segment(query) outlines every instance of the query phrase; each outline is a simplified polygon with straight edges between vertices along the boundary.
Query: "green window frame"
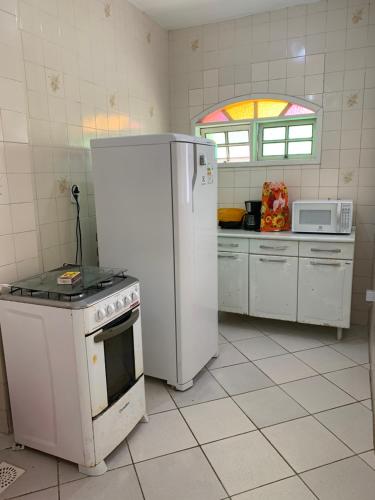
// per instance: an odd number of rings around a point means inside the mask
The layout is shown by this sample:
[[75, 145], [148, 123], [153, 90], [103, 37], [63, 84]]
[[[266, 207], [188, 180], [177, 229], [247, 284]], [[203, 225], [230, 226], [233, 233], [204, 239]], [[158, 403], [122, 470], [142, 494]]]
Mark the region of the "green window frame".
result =
[[[300, 162], [315, 163], [319, 160], [319, 152], [318, 150], [320, 142], [318, 124], [318, 116], [310, 117], [293, 117], [280, 119], [264, 119], [244, 120], [229, 124], [217, 124], [202, 126], [198, 126], [197, 131], [198, 135], [210, 138], [211, 134], [215, 134], [219, 133], [224, 134], [225, 140], [217, 145], [217, 153], [222, 153], [222, 148], [226, 148], [226, 154], [225, 158], [218, 159], [218, 165], [222, 167], [260, 166], [285, 165], [300, 164]], [[230, 146], [243, 146], [245, 145], [249, 147], [249, 159], [231, 159], [230, 154]], [[289, 144], [305, 143], [303, 142], [311, 142], [311, 153], [297, 154], [289, 152]], [[311, 125], [311, 137], [291, 137], [290, 131], [292, 127], [304, 126], [302, 125]], [[249, 141], [237, 143], [230, 141], [229, 136], [230, 132], [241, 131], [248, 131], [248, 135]], [[285, 128], [285, 136], [281, 139], [265, 139], [265, 131], [274, 128]], [[265, 145], [274, 144], [273, 143], [284, 144], [282, 154], [263, 154]]]
[[[252, 161], [252, 155], [253, 139], [249, 123], [242, 123], [242, 124], [227, 126], [222, 126], [206, 127], [201, 129], [201, 135], [206, 138], [213, 139], [213, 134], [224, 134], [224, 142], [217, 143], [216, 146], [217, 153], [219, 150], [225, 150], [225, 159], [222, 155], [217, 155], [218, 163], [222, 165], [237, 165]], [[248, 160], [243, 157], [238, 157], [236, 160], [234, 156], [231, 162], [231, 152], [235, 150], [235, 148], [242, 148], [244, 147], [248, 147]], [[231, 133], [247, 131], [247, 140], [238, 142], [230, 138]]]
[[[256, 125], [257, 147], [257, 154], [256, 159], [261, 161], [264, 160], [275, 160], [280, 159], [284, 160], [293, 159], [313, 159], [316, 155], [316, 118], [304, 119], [294, 119], [287, 120], [277, 120], [270, 122], [258, 122]], [[295, 129], [306, 125], [305, 130], [311, 126], [311, 135], [307, 134], [301, 137], [291, 135], [291, 129]], [[311, 145], [311, 153], [294, 153], [290, 151], [292, 145], [298, 145], [299, 142], [301, 147]], [[270, 129], [279, 129], [281, 133], [278, 138], [265, 138], [266, 134]], [[275, 146], [275, 154], [265, 154], [265, 147], [274, 144], [280, 147], [280, 154], [276, 153], [277, 149]], [[284, 129], [284, 136], [282, 133], [282, 129]]]

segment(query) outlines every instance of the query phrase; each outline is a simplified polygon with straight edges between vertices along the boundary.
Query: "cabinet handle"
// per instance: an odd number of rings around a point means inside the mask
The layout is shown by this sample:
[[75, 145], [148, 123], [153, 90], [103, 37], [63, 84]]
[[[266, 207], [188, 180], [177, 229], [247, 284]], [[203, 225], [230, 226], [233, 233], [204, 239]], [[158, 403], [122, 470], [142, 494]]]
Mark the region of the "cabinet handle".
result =
[[325, 249], [315, 248], [311, 248], [311, 252], [317, 252], [334, 253], [341, 253], [341, 249]]
[[219, 243], [218, 246], [220, 247], [224, 247], [235, 248], [239, 247], [239, 244], [235, 244], [233, 243], [229, 244], [225, 244]]
[[285, 259], [273, 259], [263, 258], [258, 259], [262, 262], [268, 262], [281, 263], [285, 263], [288, 261]]
[[230, 259], [234, 260], [238, 260], [238, 257], [233, 255], [218, 255], [218, 258]]
[[273, 250], [283, 251], [281, 250], [287, 250], [287, 246], [274, 246], [260, 245], [261, 250], [262, 249]]
[[314, 266], [332, 266], [339, 267], [341, 264], [337, 262], [324, 262], [310, 261], [310, 264]]

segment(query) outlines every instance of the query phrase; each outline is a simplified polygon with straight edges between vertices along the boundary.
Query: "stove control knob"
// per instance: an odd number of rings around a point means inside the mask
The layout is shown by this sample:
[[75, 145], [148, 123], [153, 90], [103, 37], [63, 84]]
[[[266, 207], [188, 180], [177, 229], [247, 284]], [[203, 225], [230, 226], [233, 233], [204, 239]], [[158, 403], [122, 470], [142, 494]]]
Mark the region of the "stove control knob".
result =
[[129, 305], [131, 301], [129, 297], [130, 296], [125, 296], [123, 300], [124, 300], [124, 303], [125, 307]]
[[113, 304], [109, 304], [106, 309], [107, 313], [108, 316], [114, 313], [115, 311], [115, 305]]
[[139, 294], [137, 292], [133, 292], [132, 295], [132, 301], [134, 302], [139, 301]]
[[104, 309], [98, 309], [96, 312], [96, 321], [98, 322], [102, 321], [105, 317], [106, 314]]
[[122, 299], [120, 298], [116, 301], [115, 308], [116, 306], [116, 310], [120, 310], [123, 306], [124, 304]]

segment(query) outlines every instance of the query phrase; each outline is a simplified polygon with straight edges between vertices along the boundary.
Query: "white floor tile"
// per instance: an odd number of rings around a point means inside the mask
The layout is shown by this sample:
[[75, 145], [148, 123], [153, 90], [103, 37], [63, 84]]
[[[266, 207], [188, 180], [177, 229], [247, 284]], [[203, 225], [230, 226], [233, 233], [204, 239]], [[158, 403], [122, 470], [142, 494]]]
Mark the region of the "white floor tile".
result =
[[77, 480], [87, 477], [79, 472], [77, 464], [72, 463], [61, 459], [58, 463], [58, 468], [59, 480], [60, 484]]
[[375, 470], [375, 454], [374, 450], [372, 450], [365, 453], [359, 455], [367, 464]]
[[30, 449], [15, 451], [8, 449], [0, 452], [0, 462], [5, 461], [25, 470], [25, 473], [2, 494], [0, 498], [5, 499], [21, 495], [56, 486], [58, 482], [57, 473], [57, 462], [56, 458], [50, 456]]
[[139, 423], [128, 437], [128, 443], [130, 451], [134, 461], [137, 462], [169, 453], [182, 450], [196, 445], [197, 443], [183, 419], [178, 410], [171, 411], [150, 415], [148, 423]]
[[218, 341], [219, 345], [222, 344], [229, 342], [220, 334], [218, 336]]
[[332, 410], [317, 414], [316, 418], [349, 447], [358, 454], [372, 449], [374, 445], [373, 438], [373, 425], [372, 412], [359, 403], [356, 403]]
[[320, 500], [373, 500], [375, 489], [375, 472], [365, 463], [357, 457], [353, 457], [302, 474], [302, 478], [314, 492]]
[[202, 452], [198, 447], [188, 450], [140, 463], [136, 465], [137, 472], [139, 477], [146, 500], [217, 500], [226, 497], [226, 493], [220, 483], [207, 460]]
[[288, 353], [285, 349], [275, 342], [269, 338], [265, 337], [256, 337], [256, 338], [235, 342], [234, 346], [239, 350], [250, 360], [255, 360], [278, 355]]
[[[132, 462], [128, 446], [125, 440], [105, 459], [109, 471], [111, 470], [131, 464]], [[77, 464], [62, 460], [60, 460], [58, 464], [59, 481], [61, 485], [62, 484], [87, 477], [79, 472]]]
[[142, 500], [143, 498], [133, 465], [110, 471], [101, 476], [95, 477], [89, 477], [61, 485], [60, 488], [60, 500], [125, 500]]
[[189, 389], [182, 392], [169, 388], [170, 394], [178, 407], [182, 407], [217, 399], [219, 399], [227, 396], [227, 394], [208, 370], [202, 370], [194, 380], [194, 385]]
[[299, 351], [318, 347], [322, 347], [324, 344], [319, 340], [306, 335], [292, 333], [288, 334], [284, 333], [276, 333], [268, 335], [275, 341], [285, 348], [288, 352], [295, 352]]
[[207, 364], [207, 368], [212, 369], [248, 362], [248, 359], [231, 344], [229, 342], [224, 344], [219, 344], [219, 354], [218, 358], [214, 358]]
[[168, 391], [166, 383], [155, 378], [147, 377], [145, 379], [146, 405], [148, 414], [152, 414], [177, 408]]
[[233, 314], [222, 314], [219, 324], [219, 331], [224, 338], [231, 342], [255, 337], [262, 336], [262, 332], [257, 328], [256, 323], [253, 319], [248, 316], [244, 316]]
[[242, 494], [233, 496], [231, 500], [316, 500], [316, 498], [298, 477], [294, 476], [256, 489]]
[[275, 447], [297, 472], [302, 472], [349, 456], [354, 454], [331, 433], [312, 417], [305, 417], [303, 418], [283, 423], [267, 428], [262, 431]]
[[275, 328], [270, 328], [266, 331], [270, 337], [290, 352], [294, 352], [315, 347], [320, 347], [324, 345], [320, 339], [321, 333], [319, 330], [311, 329], [306, 330], [305, 325], [295, 324], [297, 323], [278, 322]]
[[356, 365], [355, 362], [328, 346], [316, 348], [295, 353], [296, 358], [297, 357], [310, 366], [315, 370], [320, 373], [330, 372], [351, 367]]
[[238, 394], [267, 387], [274, 385], [272, 381], [251, 363], [242, 364], [218, 369], [211, 371], [214, 376], [230, 395]]
[[113, 450], [111, 454], [105, 459], [108, 469], [111, 470], [131, 464], [132, 462], [128, 446], [125, 440], [114, 450]]
[[181, 411], [189, 426], [199, 443], [205, 443], [247, 432], [255, 430], [255, 427], [240, 409], [230, 398], [218, 400], [182, 408]]
[[311, 413], [314, 413], [330, 409], [347, 404], [355, 402], [355, 400], [335, 385], [321, 376], [317, 376], [284, 384], [281, 386], [287, 393]]
[[316, 375], [316, 372], [295, 357], [291, 354], [288, 354], [256, 361], [254, 363], [276, 383], [279, 384], [288, 382]]
[[258, 427], [263, 427], [272, 425], [307, 415], [307, 412], [298, 404], [278, 387], [276, 386], [239, 395], [233, 398], [242, 409]]
[[365, 399], [367, 400], [362, 400], [361, 403], [362, 404], [369, 409], [372, 410], [372, 400], [370, 399]]
[[326, 379], [327, 378], [337, 385], [353, 397], [359, 400], [369, 399], [371, 397], [370, 388], [369, 371], [359, 366], [356, 367], [346, 369], [335, 372], [325, 374]]
[[232, 495], [293, 475], [293, 471], [261, 434], [258, 430], [247, 434], [238, 436], [208, 444], [203, 446], [204, 451], [227, 491]]
[[339, 342], [332, 346], [336, 350], [341, 353], [350, 358], [354, 361], [359, 364], [364, 364], [369, 362], [368, 338], [361, 338], [357, 339]]
[[[58, 489], [59, 488], [55, 487], [53, 488], [52, 488], [24, 495], [20, 497], [16, 497], [11, 500], [58, 500]], [[5, 497], [4, 497], [0, 496], [0, 498], [7, 498]]]

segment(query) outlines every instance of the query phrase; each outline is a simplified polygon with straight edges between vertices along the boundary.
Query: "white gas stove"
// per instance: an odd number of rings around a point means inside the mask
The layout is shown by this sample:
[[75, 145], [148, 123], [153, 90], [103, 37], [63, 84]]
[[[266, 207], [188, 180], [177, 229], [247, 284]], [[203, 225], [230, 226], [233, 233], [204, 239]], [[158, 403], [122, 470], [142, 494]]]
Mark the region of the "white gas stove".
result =
[[142, 349], [139, 283], [123, 271], [84, 266], [79, 268], [82, 278], [77, 285], [57, 285], [57, 277], [67, 270], [77, 270], [77, 266], [65, 266], [56, 270], [14, 283], [7, 294], [0, 296], [1, 325], [16, 444], [22, 444], [77, 463], [81, 472], [90, 475], [99, 475], [107, 470], [104, 460], [142, 418], [146, 418]]

